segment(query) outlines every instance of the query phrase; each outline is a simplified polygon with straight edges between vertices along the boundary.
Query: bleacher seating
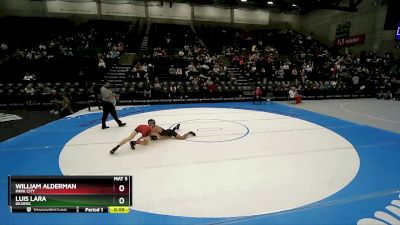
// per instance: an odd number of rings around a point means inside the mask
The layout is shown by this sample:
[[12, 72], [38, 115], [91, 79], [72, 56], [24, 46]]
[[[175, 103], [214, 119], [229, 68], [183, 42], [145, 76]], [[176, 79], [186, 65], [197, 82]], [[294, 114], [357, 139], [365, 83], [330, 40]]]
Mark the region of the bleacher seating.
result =
[[[2, 36], [1, 42], [7, 43], [8, 49], [0, 52], [0, 72], [2, 76], [0, 83], [0, 104], [4, 106], [45, 106], [51, 104], [51, 89], [69, 93], [74, 102], [86, 105], [89, 100], [96, 102], [100, 79], [109, 79], [113, 89], [120, 97], [120, 103], [182, 101], [227, 100], [250, 100], [257, 85], [262, 88], [266, 97], [281, 100], [287, 99], [289, 88], [296, 87], [303, 97], [316, 99], [324, 98], [363, 97], [378, 96], [399, 98], [399, 60], [391, 55], [379, 56], [369, 53], [356, 58], [350, 55], [343, 55], [315, 40], [310, 36], [287, 30], [259, 30], [247, 31], [226, 27], [195, 26], [197, 37], [191, 27], [184, 25], [151, 24], [148, 42], [148, 46], [154, 53], [138, 56], [132, 66], [123, 66], [118, 64], [119, 58], [126, 50], [139, 52], [146, 27], [140, 22], [135, 23], [112, 21], [90, 21], [77, 26], [65, 19], [5, 17], [0, 19], [0, 24], [11, 31]], [[26, 85], [32, 85], [35, 90], [34, 95], [26, 94]], [[182, 69], [182, 74], [169, 73], [172, 64], [175, 69]], [[26, 74], [34, 74], [37, 79], [23, 80]], [[105, 61], [105, 68], [99, 66], [99, 57]]]

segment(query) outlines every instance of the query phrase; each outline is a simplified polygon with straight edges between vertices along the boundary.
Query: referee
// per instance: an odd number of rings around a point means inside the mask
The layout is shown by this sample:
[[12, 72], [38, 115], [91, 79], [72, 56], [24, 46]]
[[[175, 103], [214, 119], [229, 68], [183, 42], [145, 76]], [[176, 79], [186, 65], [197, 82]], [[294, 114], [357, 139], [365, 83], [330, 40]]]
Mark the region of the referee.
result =
[[115, 108], [116, 100], [115, 95], [109, 88], [108, 90], [109, 84], [110, 83], [106, 80], [103, 81], [103, 85], [101, 88], [102, 108], [103, 108], [102, 125], [102, 129], [105, 129], [110, 127], [106, 126], [106, 121], [109, 114], [111, 114], [115, 121], [118, 123], [119, 127], [125, 126], [127, 124], [120, 121], [118, 117]]

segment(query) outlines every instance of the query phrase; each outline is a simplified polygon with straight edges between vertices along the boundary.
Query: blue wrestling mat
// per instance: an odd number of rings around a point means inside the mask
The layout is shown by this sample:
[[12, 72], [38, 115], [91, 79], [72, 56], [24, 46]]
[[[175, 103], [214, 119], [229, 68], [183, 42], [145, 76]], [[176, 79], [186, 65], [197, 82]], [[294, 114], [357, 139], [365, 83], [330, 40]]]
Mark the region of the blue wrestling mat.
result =
[[[148, 211], [134, 207], [140, 196], [133, 195], [133, 210], [126, 214], [54, 213], [11, 213], [8, 204], [8, 183], [7, 179], [9, 175], [38, 175], [55, 176], [62, 175], [66, 171], [75, 171], [78, 162], [62, 161], [61, 153], [66, 145], [79, 134], [93, 129], [101, 133], [101, 112], [64, 118], [18, 136], [0, 144], [0, 175], [1, 179], [0, 190], [1, 195], [0, 224], [8, 225], [33, 224], [80, 224], [124, 224], [128, 225], [163, 224], [300, 224], [308, 225], [313, 224], [400, 224], [400, 135], [395, 133], [354, 123], [331, 117], [274, 103], [255, 104], [251, 103], [205, 103], [200, 104], [158, 105], [150, 106], [130, 107], [117, 111], [121, 121], [128, 117], [135, 119], [145, 114], [163, 112], [156, 120], [160, 121], [173, 114], [167, 114], [171, 110], [181, 110], [194, 109], [191, 118], [173, 118], [173, 123], [164, 119], [164, 124], [171, 126], [179, 122], [203, 124], [208, 123], [197, 130], [197, 136], [182, 142], [189, 145], [204, 144], [211, 146], [225, 143], [234, 148], [239, 144], [245, 144], [252, 149], [257, 148], [257, 142], [271, 142], [256, 135], [274, 135], [287, 134], [287, 138], [279, 141], [284, 142], [296, 142], [297, 135], [315, 129], [306, 127], [295, 131], [290, 126], [280, 129], [279, 122], [271, 126], [272, 121], [284, 120], [288, 118], [294, 118], [293, 124], [303, 121], [314, 126], [320, 126], [352, 145], [358, 156], [354, 175], [344, 175], [349, 181], [323, 197], [303, 204], [301, 199], [313, 194], [314, 190], [320, 189], [314, 185], [306, 186], [308, 190], [289, 189], [285, 193], [288, 199], [297, 199], [293, 206], [284, 206], [262, 214], [264, 204], [279, 205], [279, 199], [261, 202], [254, 200], [261, 207], [254, 207], [254, 213], [245, 210], [250, 207], [252, 200], [240, 199], [244, 196], [251, 196], [252, 189], [242, 189], [243, 193], [237, 195], [237, 203], [228, 214], [217, 214], [225, 208], [210, 209], [210, 216], [202, 215], [201, 208], [181, 214], [185, 210], [186, 206], [178, 207], [165, 214], [157, 209]], [[93, 156], [103, 155], [106, 159], [113, 156], [108, 155], [109, 146], [115, 146], [120, 139], [107, 130], [111, 141], [106, 137], [98, 136], [99, 145], [81, 144], [92, 151], [97, 151]], [[244, 118], [240, 121], [231, 119], [223, 114], [231, 110], [246, 110], [251, 117]], [[222, 110], [219, 116], [203, 118], [201, 108]], [[327, 189], [336, 182], [334, 173], [329, 179], [317, 178], [316, 182], [321, 181]], [[258, 183], [253, 185], [255, 193], [263, 193], [264, 188], [271, 188], [268, 183], [261, 187]], [[131, 152], [121, 149], [115, 159], [121, 159], [128, 156]], [[222, 132], [226, 126], [233, 131], [222, 133], [217, 137], [209, 137], [205, 134]], [[165, 208], [176, 201], [172, 198], [164, 198], [161, 203]], [[193, 200], [188, 195], [186, 204], [189, 209], [192, 204], [201, 204], [201, 201]], [[301, 161], [303, 155], [293, 151], [289, 155], [295, 157], [294, 161]], [[321, 176], [318, 171], [308, 170], [309, 177]], [[296, 173], [291, 173], [293, 182], [301, 183]], [[216, 185], [215, 191], [229, 189], [229, 184], [223, 187]], [[139, 181], [135, 179], [136, 170], [133, 174], [133, 190]], [[319, 144], [319, 140], [309, 140], [310, 145]], [[83, 154], [74, 153], [77, 159], [87, 156]], [[220, 166], [211, 159], [210, 166]], [[128, 125], [131, 131], [135, 126], [128, 121]], [[109, 126], [115, 126], [115, 121], [108, 121]], [[200, 155], [202, 149], [192, 149]], [[279, 160], [280, 154], [271, 155]], [[190, 168], [196, 171], [197, 163]], [[250, 143], [244, 143], [249, 138], [253, 138]], [[261, 149], [267, 154], [271, 149]], [[263, 113], [273, 117], [264, 118]], [[142, 121], [146, 122], [148, 118], [143, 116]], [[152, 180], [153, 184], [157, 184], [157, 180]], [[234, 111], [239, 116], [241, 111]], [[337, 168], [342, 167], [338, 161]], [[328, 161], [330, 155], [325, 155]], [[277, 168], [270, 163], [271, 168]], [[288, 188], [283, 185], [280, 189]], [[253, 122], [258, 118], [259, 122]], [[259, 177], [259, 181], [265, 178]], [[150, 203], [145, 207], [151, 207]], [[219, 164], [228, 163], [224, 161]]]

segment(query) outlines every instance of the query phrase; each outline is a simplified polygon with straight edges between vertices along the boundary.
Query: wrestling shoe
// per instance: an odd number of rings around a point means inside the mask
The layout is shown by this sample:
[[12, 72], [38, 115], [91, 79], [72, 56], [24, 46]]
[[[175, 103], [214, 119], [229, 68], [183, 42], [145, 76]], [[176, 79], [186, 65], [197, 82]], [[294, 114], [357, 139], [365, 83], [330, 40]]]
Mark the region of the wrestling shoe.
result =
[[180, 124], [178, 124], [171, 130], [176, 131], [174, 130], [179, 130], [180, 126]]
[[130, 145], [132, 150], [136, 149], [135, 148], [136, 142], [134, 141], [130, 141]]
[[114, 147], [110, 152], [110, 154], [114, 154], [115, 152], [116, 150], [117, 152], [118, 146]]
[[122, 122], [117, 125], [120, 127], [126, 126], [126, 123], [122, 123]]
[[192, 134], [190, 135], [196, 136], [196, 134], [194, 132], [190, 131], [189, 134]]
[[110, 127], [108, 126], [102, 126], [102, 129], [106, 129]]

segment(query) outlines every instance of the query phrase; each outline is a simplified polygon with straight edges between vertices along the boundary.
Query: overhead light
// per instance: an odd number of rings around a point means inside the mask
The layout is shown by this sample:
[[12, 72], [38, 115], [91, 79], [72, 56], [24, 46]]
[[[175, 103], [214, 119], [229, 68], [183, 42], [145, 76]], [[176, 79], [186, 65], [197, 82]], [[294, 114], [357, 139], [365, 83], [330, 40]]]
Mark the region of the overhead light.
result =
[[297, 7], [297, 5], [296, 4], [292, 4], [292, 7]]
[[241, 2], [247, 2], [247, 0], [241, 0]]
[[274, 4], [273, 1], [268, 1], [267, 4], [269, 5], [273, 5]]

